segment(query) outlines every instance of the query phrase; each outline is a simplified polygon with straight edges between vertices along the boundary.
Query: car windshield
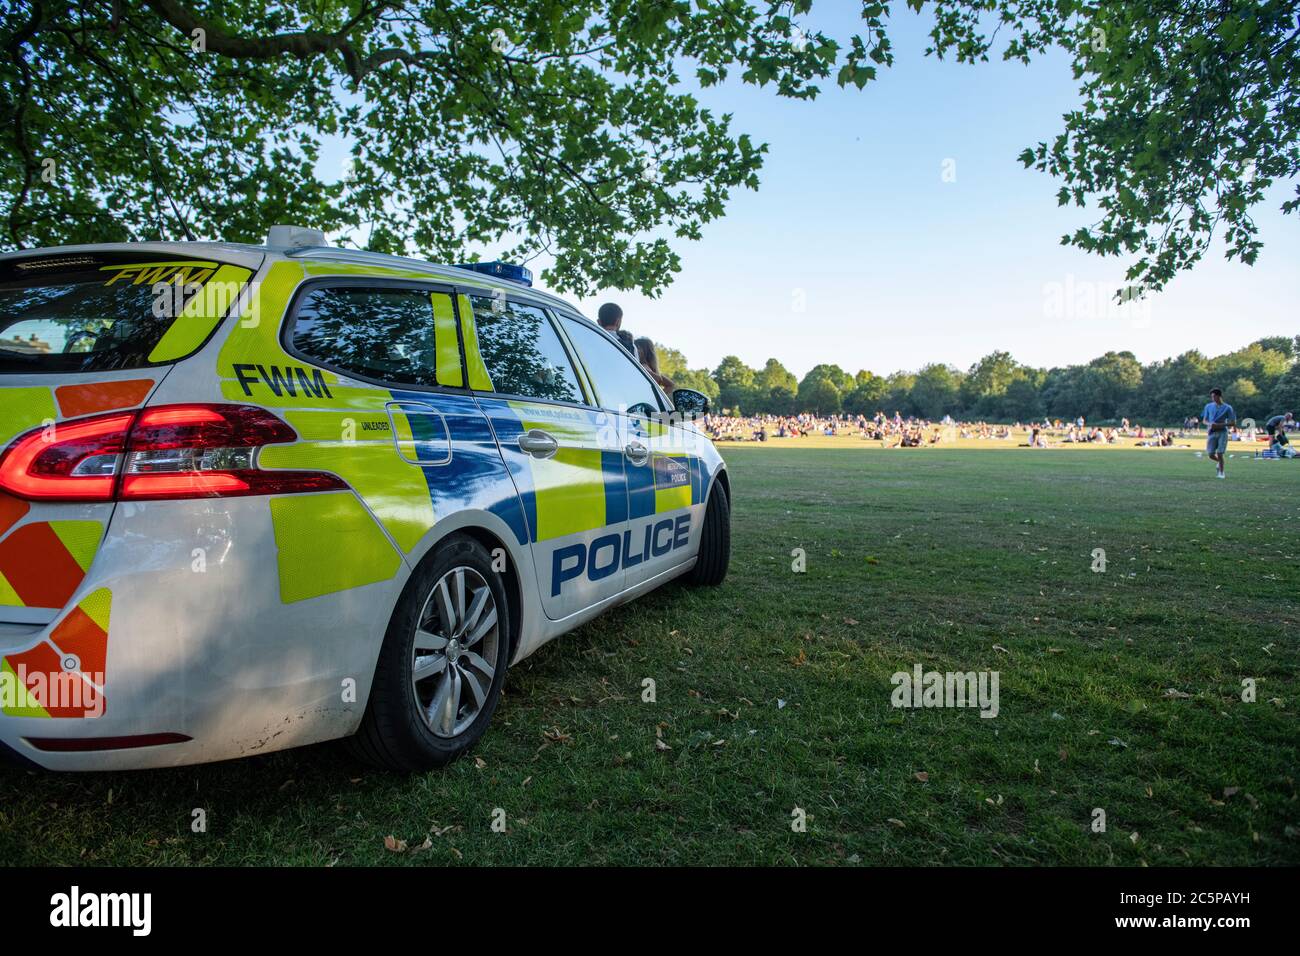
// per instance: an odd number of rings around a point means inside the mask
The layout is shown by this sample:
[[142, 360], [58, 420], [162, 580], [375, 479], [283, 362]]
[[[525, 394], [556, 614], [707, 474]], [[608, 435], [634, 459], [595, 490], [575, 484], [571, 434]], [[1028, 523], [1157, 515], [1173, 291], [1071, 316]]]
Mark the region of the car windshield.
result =
[[198, 294], [217, 269], [216, 262], [103, 259], [89, 257], [69, 260], [69, 266], [61, 267], [58, 260], [35, 276], [24, 275], [22, 264], [7, 264], [0, 275], [0, 372], [108, 371], [149, 365], [152, 351], [194, 294]]

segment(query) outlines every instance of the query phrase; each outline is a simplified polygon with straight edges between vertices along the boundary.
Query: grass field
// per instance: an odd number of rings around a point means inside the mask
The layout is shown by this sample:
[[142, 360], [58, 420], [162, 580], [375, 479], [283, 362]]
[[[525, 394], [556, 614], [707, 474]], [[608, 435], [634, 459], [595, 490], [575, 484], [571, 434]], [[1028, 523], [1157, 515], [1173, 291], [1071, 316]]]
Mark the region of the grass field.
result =
[[[474, 756], [440, 772], [406, 779], [359, 767], [332, 745], [195, 768], [89, 777], [0, 770], [0, 863], [438, 864], [1300, 864], [1300, 719], [1298, 463], [1232, 460], [1225, 483], [1189, 451], [882, 450], [846, 441], [836, 447], [726, 447], [734, 492], [732, 569], [725, 586], [710, 591], [668, 586], [553, 643], [511, 672], [495, 722]], [[890, 676], [918, 664], [926, 670], [1000, 672], [999, 714], [984, 720], [975, 709], [894, 709]], [[191, 833], [192, 809], [206, 809], [208, 833]], [[807, 811], [807, 832], [791, 831], [795, 807]], [[1256, 681], [1257, 701], [1242, 702], [1242, 678]], [[1106, 833], [1091, 832], [1094, 808], [1105, 809]], [[657, 703], [640, 699], [646, 677], [656, 681]], [[806, 552], [806, 573], [791, 571], [795, 548]], [[506, 833], [491, 829], [494, 808], [505, 810]], [[1106, 551], [1106, 572], [1092, 571], [1096, 548]], [[388, 835], [407, 844], [403, 853], [384, 848]]]

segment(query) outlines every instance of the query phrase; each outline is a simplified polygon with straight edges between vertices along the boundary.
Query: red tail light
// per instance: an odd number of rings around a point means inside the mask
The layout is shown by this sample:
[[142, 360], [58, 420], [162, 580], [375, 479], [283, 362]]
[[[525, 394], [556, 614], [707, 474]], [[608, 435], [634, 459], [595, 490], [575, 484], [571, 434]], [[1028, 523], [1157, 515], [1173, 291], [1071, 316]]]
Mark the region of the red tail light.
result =
[[0, 489], [29, 500], [91, 501], [144, 500], [279, 494], [347, 488], [339, 477], [325, 472], [261, 470], [257, 462], [258, 450], [265, 445], [296, 441], [297, 435], [289, 425], [267, 411], [250, 405], [164, 405], [133, 413], [114, 413], [36, 429], [16, 439], [0, 458]]
[[16, 439], [0, 459], [0, 488], [18, 497], [35, 500], [109, 501], [113, 498], [119, 464], [131, 425], [135, 417], [134, 413], [114, 413], [36, 429]]

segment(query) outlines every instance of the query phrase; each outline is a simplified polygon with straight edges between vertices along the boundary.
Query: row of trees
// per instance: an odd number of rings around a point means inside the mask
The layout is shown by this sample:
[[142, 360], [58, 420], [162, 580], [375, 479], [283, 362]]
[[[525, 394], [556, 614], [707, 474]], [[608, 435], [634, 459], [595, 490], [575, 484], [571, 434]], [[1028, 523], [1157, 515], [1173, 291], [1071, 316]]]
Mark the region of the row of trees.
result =
[[679, 386], [701, 390], [720, 408], [732, 414], [872, 414], [881, 411], [938, 420], [946, 414], [958, 419], [1003, 422], [1084, 416], [1091, 422], [1102, 423], [1122, 418], [1153, 425], [1178, 423], [1201, 410], [1211, 387], [1220, 386], [1240, 417], [1261, 419], [1281, 409], [1300, 412], [1300, 335], [1265, 337], [1242, 349], [1212, 358], [1194, 350], [1143, 366], [1130, 351], [1109, 352], [1085, 364], [1045, 369], [1020, 364], [1008, 352], [994, 351], [964, 371], [945, 364], [929, 364], [915, 372], [899, 372], [882, 377], [864, 369], [853, 375], [834, 364], [818, 364], [800, 380], [773, 357], [760, 369], [749, 368], [736, 356], [726, 356], [714, 370], [690, 369], [682, 352], [660, 345], [660, 368]]

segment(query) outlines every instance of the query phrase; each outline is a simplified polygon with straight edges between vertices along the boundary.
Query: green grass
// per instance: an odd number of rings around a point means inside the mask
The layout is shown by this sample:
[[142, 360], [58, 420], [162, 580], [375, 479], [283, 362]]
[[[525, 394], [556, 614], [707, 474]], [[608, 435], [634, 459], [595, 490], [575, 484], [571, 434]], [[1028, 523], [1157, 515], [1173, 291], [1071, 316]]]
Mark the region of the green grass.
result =
[[[0, 770], [0, 863], [441, 864], [1300, 864], [1299, 763], [1297, 486], [1300, 464], [1233, 460], [1225, 483], [1189, 453], [836, 449], [728, 448], [734, 496], [732, 574], [719, 590], [668, 586], [549, 645], [511, 672], [498, 716], [474, 755], [439, 773], [403, 778], [359, 767], [332, 744], [217, 765], [130, 774], [68, 775]], [[999, 670], [1000, 714], [985, 720], [974, 710], [892, 708], [890, 675], [918, 664], [938, 671]], [[208, 834], [189, 831], [196, 806], [208, 812]], [[1088, 829], [1094, 807], [1107, 811], [1107, 833]], [[794, 807], [808, 812], [807, 833], [791, 832]], [[1244, 677], [1257, 680], [1258, 701], [1240, 700]], [[790, 571], [794, 548], [807, 552], [807, 573]], [[646, 677], [657, 683], [657, 704], [640, 701]], [[1094, 548], [1106, 549], [1106, 573], [1091, 572]], [[491, 814], [505, 810], [508, 832], [492, 832]], [[388, 834], [408, 843], [407, 853], [385, 850]]]

